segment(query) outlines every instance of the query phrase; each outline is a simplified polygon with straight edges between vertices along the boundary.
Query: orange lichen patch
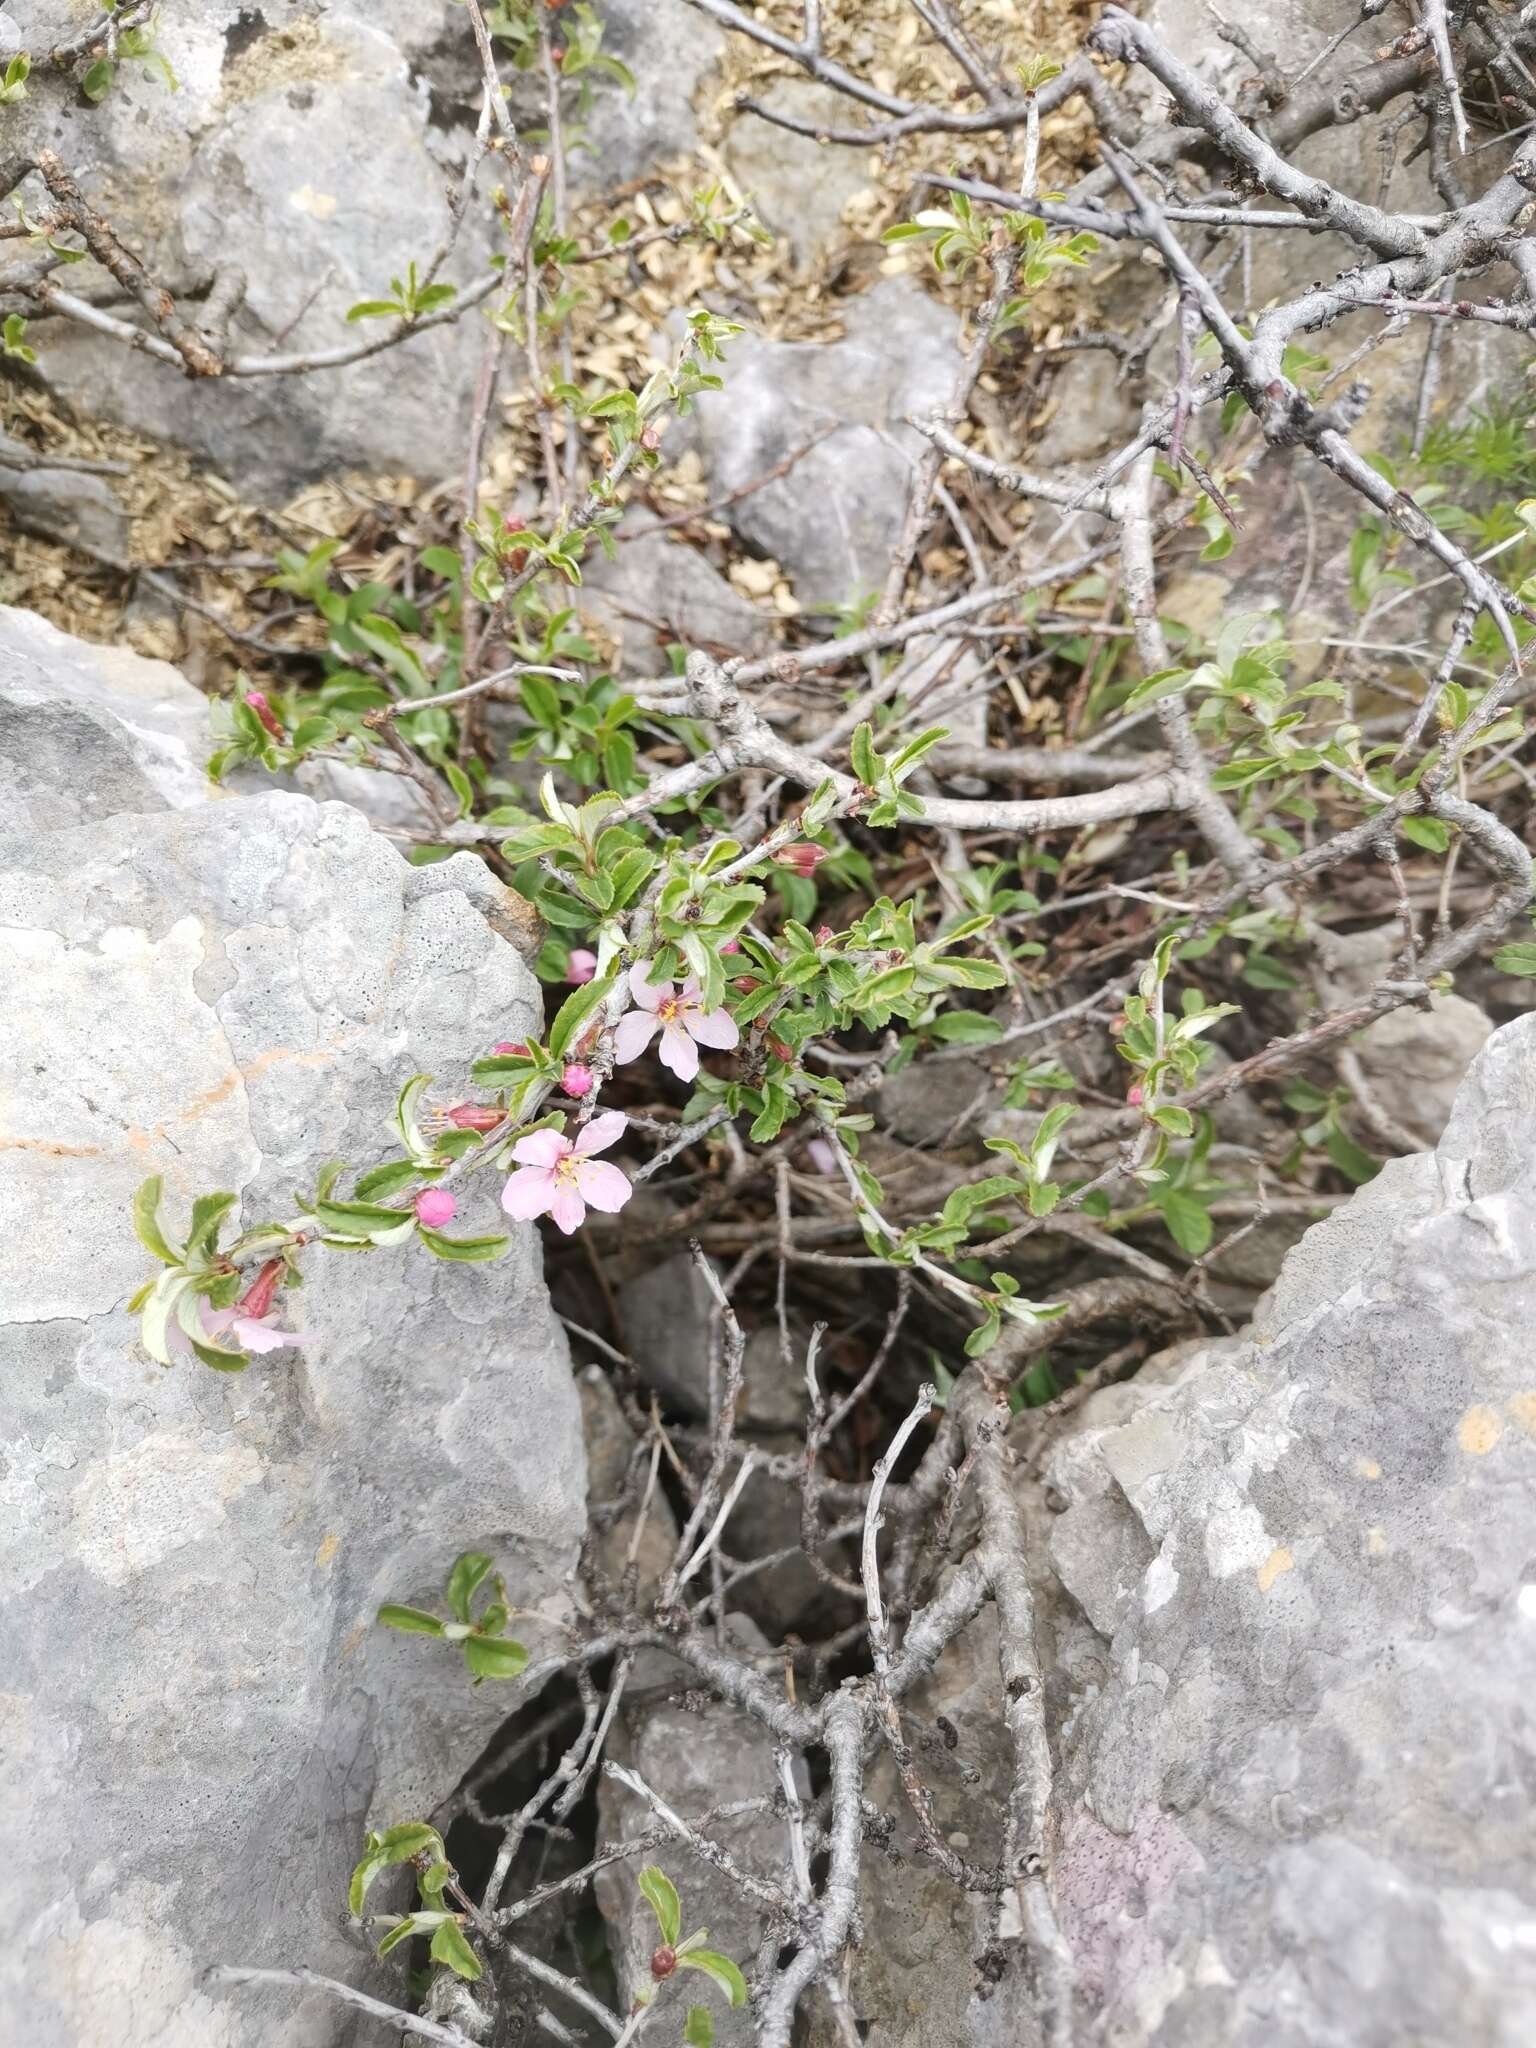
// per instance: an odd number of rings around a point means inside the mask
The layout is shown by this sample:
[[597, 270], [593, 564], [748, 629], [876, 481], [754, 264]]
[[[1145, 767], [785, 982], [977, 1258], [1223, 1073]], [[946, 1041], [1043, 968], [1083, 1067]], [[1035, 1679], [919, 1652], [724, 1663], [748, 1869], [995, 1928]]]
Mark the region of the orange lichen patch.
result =
[[1528, 1435], [1536, 1436], [1536, 1392], [1527, 1392], [1512, 1396], [1506, 1404], [1507, 1412], [1518, 1427]]
[[1294, 1569], [1295, 1562], [1292, 1551], [1283, 1545], [1273, 1550], [1257, 1571], [1257, 1583], [1261, 1592], [1268, 1593], [1279, 1578]]
[[315, 1554], [314, 1562], [317, 1567], [323, 1568], [329, 1565], [335, 1557], [340, 1546], [340, 1537], [336, 1532], [330, 1532], [324, 1537]]
[[1360, 1457], [1355, 1460], [1355, 1471], [1361, 1478], [1371, 1481], [1378, 1480], [1381, 1476], [1381, 1467], [1376, 1460], [1364, 1457]]
[[1496, 1410], [1489, 1406], [1480, 1404], [1471, 1407], [1461, 1416], [1456, 1436], [1461, 1449], [1471, 1456], [1485, 1456], [1494, 1448], [1503, 1434], [1504, 1423]]

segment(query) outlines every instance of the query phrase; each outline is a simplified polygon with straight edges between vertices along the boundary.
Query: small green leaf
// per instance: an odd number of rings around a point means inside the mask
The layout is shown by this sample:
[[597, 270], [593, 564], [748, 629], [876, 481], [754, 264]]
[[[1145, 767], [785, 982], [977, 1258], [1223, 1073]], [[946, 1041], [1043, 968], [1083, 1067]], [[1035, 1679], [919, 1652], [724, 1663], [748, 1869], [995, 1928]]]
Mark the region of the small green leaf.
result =
[[1355, 1185], [1362, 1185], [1374, 1178], [1380, 1170], [1380, 1163], [1339, 1129], [1335, 1128], [1325, 1137], [1324, 1148], [1332, 1164]]
[[1187, 1193], [1173, 1188], [1159, 1188], [1154, 1197], [1163, 1220], [1175, 1242], [1188, 1256], [1198, 1258], [1208, 1250], [1215, 1234], [1210, 1214], [1202, 1202]]
[[1151, 1120], [1170, 1135], [1177, 1137], [1188, 1137], [1193, 1131], [1193, 1118], [1190, 1110], [1178, 1105], [1166, 1105], [1151, 1111]]
[[110, 92], [115, 76], [115, 65], [112, 59], [104, 55], [95, 60], [87, 69], [81, 80], [81, 89], [85, 97], [94, 104], [99, 104]]
[[1497, 972], [1524, 977], [1536, 977], [1536, 942], [1513, 942], [1494, 950], [1491, 963]]
[[1440, 818], [1420, 815], [1411, 815], [1400, 819], [1400, 829], [1404, 837], [1414, 844], [1434, 853], [1443, 853], [1448, 850], [1451, 834], [1449, 825]]
[[708, 2008], [701, 2005], [692, 2005], [688, 2008], [683, 2038], [683, 2048], [713, 2048], [715, 2036], [713, 2018]]
[[502, 1257], [508, 1249], [511, 1241], [507, 1233], [495, 1233], [474, 1237], [454, 1238], [445, 1235], [420, 1224], [417, 1231], [418, 1238], [434, 1256], [450, 1262], [473, 1263], [491, 1262]]
[[380, 1624], [403, 1632], [424, 1634], [439, 1637], [443, 1635], [443, 1624], [437, 1617], [422, 1610], [403, 1605], [385, 1604], [378, 1609], [377, 1619]]
[[656, 1916], [662, 1942], [675, 1948], [679, 1939], [681, 1922], [680, 1904], [675, 1887], [665, 1873], [656, 1865], [647, 1865], [640, 1872], [637, 1880], [639, 1889]]
[[173, 1248], [161, 1230], [158, 1213], [162, 1192], [161, 1176], [152, 1176], [143, 1182], [133, 1197], [132, 1213], [135, 1232], [146, 1249], [168, 1266], [180, 1266], [184, 1254]]
[[453, 1566], [446, 1588], [446, 1596], [450, 1609], [460, 1621], [467, 1623], [471, 1620], [470, 1604], [474, 1594], [493, 1570], [494, 1560], [490, 1555], [470, 1552], [460, 1555]]
[[732, 2008], [746, 2005], [748, 1994], [746, 1982], [738, 1966], [728, 1958], [716, 1952], [704, 1949], [696, 1949], [689, 1951], [679, 1951], [677, 1959], [678, 1967], [703, 1971], [725, 1991]]
[[523, 1644], [511, 1638], [470, 1637], [462, 1644], [466, 1665], [478, 1682], [484, 1679], [515, 1679], [521, 1675], [528, 1662], [528, 1652]]
[[483, 1974], [482, 1966], [454, 1918], [445, 1918], [434, 1933], [430, 1946], [430, 1955], [433, 1960], [451, 1969], [456, 1975], [469, 1981], [479, 1980]]
[[612, 991], [617, 977], [611, 974], [601, 979], [595, 979], [576, 989], [562, 1004], [551, 1025], [548, 1042], [551, 1056], [559, 1060], [573, 1044], [586, 1021]]

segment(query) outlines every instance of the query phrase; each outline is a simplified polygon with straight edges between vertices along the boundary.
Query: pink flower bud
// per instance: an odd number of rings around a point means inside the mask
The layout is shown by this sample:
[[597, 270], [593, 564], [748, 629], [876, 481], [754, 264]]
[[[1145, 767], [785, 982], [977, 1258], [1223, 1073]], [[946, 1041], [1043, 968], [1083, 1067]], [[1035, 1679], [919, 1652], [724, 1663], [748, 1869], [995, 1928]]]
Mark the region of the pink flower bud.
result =
[[723, 944], [721, 951], [722, 955], [733, 955], [740, 954], [742, 950], [739, 940], [731, 939]]
[[492, 1051], [494, 1055], [506, 1055], [520, 1057], [529, 1057], [529, 1046], [524, 1042], [518, 1042], [499, 1042], [493, 1046]]
[[565, 1066], [561, 1082], [563, 1092], [572, 1098], [579, 1099], [589, 1094], [594, 1086], [595, 1078], [591, 1068], [582, 1063], [573, 1061]]
[[815, 929], [814, 936], [818, 946], [823, 946], [832, 942], [836, 935], [832, 927], [823, 923]]
[[595, 978], [597, 967], [597, 957], [589, 949], [577, 948], [568, 953], [567, 980], [574, 985], [585, 985]]
[[283, 742], [287, 737], [286, 730], [274, 713], [265, 694], [257, 689], [245, 692], [244, 701], [255, 714], [266, 731], [275, 739]]
[[271, 1309], [285, 1263], [280, 1257], [266, 1261], [256, 1278], [237, 1306], [237, 1314], [244, 1318], [258, 1319], [267, 1315]]
[[466, 1101], [448, 1110], [445, 1115], [448, 1122], [460, 1128], [486, 1133], [494, 1129], [504, 1120], [504, 1112], [494, 1105], [472, 1103]]
[[1126, 1100], [1129, 1105], [1137, 1107], [1141, 1106], [1144, 1100], [1144, 1089], [1142, 1083], [1136, 1083], [1131, 1086], [1127, 1093]]
[[422, 1191], [415, 1197], [414, 1206], [416, 1217], [420, 1223], [430, 1228], [439, 1228], [451, 1221], [456, 1213], [456, 1199], [451, 1193], [443, 1189], [430, 1188]]
[[803, 841], [792, 843], [776, 851], [771, 858], [775, 863], [804, 877], [810, 877], [816, 869], [828, 856], [828, 850], [812, 842]]

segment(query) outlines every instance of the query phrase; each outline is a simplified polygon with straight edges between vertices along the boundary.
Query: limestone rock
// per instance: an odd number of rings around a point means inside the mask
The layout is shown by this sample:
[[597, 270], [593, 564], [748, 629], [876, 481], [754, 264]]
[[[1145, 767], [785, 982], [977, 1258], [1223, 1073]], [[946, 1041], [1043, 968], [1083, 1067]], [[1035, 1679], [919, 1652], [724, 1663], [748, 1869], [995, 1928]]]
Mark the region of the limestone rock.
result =
[[1245, 1339], [1193, 1358], [1177, 1381], [1062, 1450], [1048, 1477], [1070, 1505], [1054, 1526], [1052, 1559], [1102, 1635], [1106, 1661], [1062, 1739], [1057, 1878], [1063, 1923], [1100, 2029], [1129, 2048], [1201, 2044], [1519, 2043], [1536, 2027], [1536, 1963], [1523, 1933], [1536, 1919], [1527, 1703], [1536, 1677], [1527, 1503], [1536, 1477], [1536, 1396], [1524, 1334], [1536, 1301], [1536, 1025], [1526, 1018], [1495, 1035], [1475, 1061], [1436, 1153], [1398, 1161], [1301, 1241]]
[[926, 416], [947, 401], [957, 366], [958, 325], [953, 314], [898, 277], [847, 303], [846, 336], [835, 343], [784, 342], [743, 335], [729, 344], [723, 391], [704, 394], [697, 405], [698, 429], [712, 496], [726, 494], [760, 478], [820, 432], [827, 435], [787, 473], [740, 500], [727, 514], [743, 541], [784, 565], [803, 604], [839, 606], [882, 586], [903, 517], [908, 478], [921, 439], [902, 423], [910, 415]]
[[[517, 1697], [510, 1685], [474, 1690], [435, 1645], [375, 1626], [381, 1599], [435, 1603], [454, 1556], [471, 1547], [495, 1553], [518, 1605], [556, 1614], [583, 1524], [584, 1469], [576, 1394], [529, 1228], [495, 1267], [444, 1265], [418, 1249], [314, 1256], [283, 1310], [306, 1341], [231, 1376], [148, 1361], [124, 1306], [147, 1273], [126, 1209], [134, 1185], [159, 1171], [175, 1221], [196, 1192], [238, 1190], [243, 1220], [286, 1215], [327, 1158], [369, 1165], [393, 1149], [387, 1120], [401, 1080], [420, 1069], [461, 1090], [475, 1049], [539, 1016], [531, 975], [463, 892], [413, 893], [414, 871], [349, 808], [282, 792], [213, 800], [176, 726], [201, 723], [202, 700], [161, 665], [112, 657], [12, 614], [0, 622], [0, 920], [9, 1076], [0, 1117], [0, 1224], [12, 1249], [0, 1295], [6, 1410], [0, 1454], [0, 1629], [5, 1641], [0, 2000], [10, 2034], [55, 2048], [316, 2047], [350, 2037], [338, 2007], [281, 1993], [208, 1994], [198, 1972], [215, 1962], [296, 1963], [389, 1990], [390, 1977], [342, 1937], [345, 1879], [367, 1825], [429, 1816]], [[491, 1189], [470, 1188], [465, 1222], [499, 1221]]]
[[[803, 137], [744, 110], [731, 125], [724, 152], [731, 172], [767, 228], [788, 241], [796, 264], [803, 268], [838, 237], [845, 205], [871, 185], [870, 152]], [[858, 116], [848, 99], [834, 89], [804, 77], [773, 79], [757, 97], [770, 110], [836, 130], [857, 126]]]

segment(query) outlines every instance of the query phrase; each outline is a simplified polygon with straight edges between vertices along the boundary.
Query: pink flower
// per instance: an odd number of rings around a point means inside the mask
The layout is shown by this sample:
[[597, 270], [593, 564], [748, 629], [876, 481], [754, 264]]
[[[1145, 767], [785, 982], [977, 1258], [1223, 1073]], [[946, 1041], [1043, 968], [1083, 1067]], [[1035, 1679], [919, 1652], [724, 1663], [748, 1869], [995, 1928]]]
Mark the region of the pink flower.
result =
[[456, 1213], [456, 1199], [448, 1190], [428, 1188], [417, 1194], [413, 1207], [418, 1221], [429, 1228], [436, 1229], [450, 1222]]
[[614, 1037], [616, 1063], [632, 1062], [645, 1051], [657, 1029], [661, 1031], [660, 1057], [663, 1064], [684, 1081], [691, 1081], [699, 1071], [698, 1045], [726, 1051], [739, 1045], [739, 1029], [726, 1010], [705, 1011], [698, 982], [690, 978], [676, 994], [670, 981], [653, 986], [647, 979], [650, 963], [638, 962], [629, 971], [629, 986], [637, 1007], [621, 1018]]
[[564, 1094], [574, 1099], [581, 1099], [591, 1092], [595, 1079], [591, 1068], [580, 1062], [574, 1061], [567, 1064], [563, 1071], [561, 1084]]
[[1144, 1100], [1144, 1090], [1141, 1083], [1134, 1083], [1127, 1092], [1126, 1100], [1129, 1105], [1138, 1107], [1142, 1105]]
[[[200, 1320], [208, 1341], [221, 1347], [242, 1349], [255, 1355], [292, 1345], [302, 1345], [306, 1340], [302, 1335], [273, 1328], [271, 1315], [253, 1316], [243, 1314], [240, 1306], [214, 1311], [205, 1300], [199, 1303]], [[190, 1352], [192, 1342], [174, 1318], [167, 1332], [167, 1347], [173, 1352]]]
[[567, 967], [567, 980], [574, 985], [585, 985], [593, 980], [597, 971], [597, 956], [589, 950], [581, 948], [570, 950]]
[[722, 944], [721, 951], [722, 955], [735, 955], [743, 952], [739, 941], [734, 938]]
[[775, 863], [804, 877], [810, 877], [821, 863], [829, 857], [827, 849], [812, 842], [804, 841], [792, 843], [776, 851], [771, 857]]
[[623, 1173], [612, 1164], [595, 1160], [591, 1155], [607, 1149], [621, 1137], [628, 1121], [621, 1112], [611, 1111], [595, 1118], [571, 1140], [551, 1128], [537, 1131], [517, 1141], [512, 1153], [520, 1168], [509, 1177], [502, 1194], [502, 1207], [511, 1218], [527, 1221], [547, 1212], [564, 1234], [571, 1235], [583, 1223], [588, 1205], [605, 1213], [617, 1213], [629, 1199], [633, 1189]]
[[825, 1176], [836, 1176], [839, 1171], [837, 1156], [834, 1148], [828, 1140], [822, 1137], [817, 1137], [810, 1140], [807, 1146], [807, 1153], [817, 1172]]

